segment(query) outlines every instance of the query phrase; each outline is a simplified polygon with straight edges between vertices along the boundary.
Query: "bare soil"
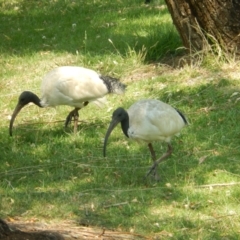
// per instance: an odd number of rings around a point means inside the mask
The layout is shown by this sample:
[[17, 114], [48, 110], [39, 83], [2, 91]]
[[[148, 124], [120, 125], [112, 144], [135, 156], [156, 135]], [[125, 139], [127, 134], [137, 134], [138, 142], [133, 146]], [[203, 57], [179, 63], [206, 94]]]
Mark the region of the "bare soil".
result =
[[145, 237], [138, 234], [124, 232], [112, 231], [99, 228], [95, 227], [86, 227], [77, 225], [76, 222], [72, 221], [57, 223], [29, 222], [20, 221], [8, 222], [0, 219], [0, 239], [7, 240], [73, 240], [80, 239], [78, 240], [86, 239], [90, 240], [95, 239], [107, 240], [124, 239], [128, 240], [133, 239], [150, 239]]

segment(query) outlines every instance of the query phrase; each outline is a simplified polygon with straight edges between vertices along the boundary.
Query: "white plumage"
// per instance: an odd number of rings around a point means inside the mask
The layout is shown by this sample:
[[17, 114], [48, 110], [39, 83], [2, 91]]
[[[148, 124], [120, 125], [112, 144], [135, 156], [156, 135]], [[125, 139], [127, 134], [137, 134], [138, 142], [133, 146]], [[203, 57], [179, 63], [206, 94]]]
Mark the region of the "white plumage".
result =
[[42, 96], [41, 99], [41, 105], [45, 107], [50, 106], [67, 105], [80, 108], [84, 106], [83, 103], [87, 101], [90, 102], [94, 102], [99, 105], [105, 102], [105, 95], [109, 92], [106, 85], [103, 80], [98, 77], [102, 76], [93, 70], [81, 67], [67, 66], [63, 67], [59, 67], [54, 69], [48, 73], [46, 75], [43, 79], [41, 87]]
[[42, 82], [41, 89], [42, 95], [41, 99], [35, 94], [29, 91], [24, 91], [19, 97], [18, 103], [12, 115], [9, 131], [12, 136], [12, 129], [15, 118], [22, 108], [30, 102], [32, 102], [40, 107], [54, 107], [60, 105], [68, 105], [76, 108], [68, 114], [65, 124], [66, 127], [73, 117], [75, 122], [74, 127], [74, 133], [77, 129], [78, 115], [78, 111], [90, 102], [93, 102], [98, 105], [104, 104], [106, 100], [104, 95], [111, 93], [122, 94], [125, 90], [125, 85], [123, 84], [117, 79], [107, 76], [103, 76], [90, 69], [74, 66], [65, 66], [61, 67], [58, 67], [47, 73]]
[[[141, 100], [133, 104], [128, 110], [124, 110], [123, 108], [119, 108], [114, 111], [112, 116], [112, 120], [110, 124], [105, 137], [104, 146], [104, 157], [106, 154], [106, 146], [109, 135], [110, 136], [111, 132], [118, 123], [121, 122], [122, 131], [127, 137], [137, 141], [143, 141], [147, 143], [154, 163], [147, 175], [148, 175], [153, 171], [156, 178], [158, 178], [156, 171], [157, 165], [163, 160], [169, 156], [172, 152], [172, 147], [170, 143], [172, 137], [180, 133], [181, 129], [188, 123], [185, 117], [180, 111], [161, 101], [152, 99], [147, 99], [145, 100]], [[157, 160], [151, 143], [155, 141], [165, 141], [168, 145], [168, 149], [166, 153]]]

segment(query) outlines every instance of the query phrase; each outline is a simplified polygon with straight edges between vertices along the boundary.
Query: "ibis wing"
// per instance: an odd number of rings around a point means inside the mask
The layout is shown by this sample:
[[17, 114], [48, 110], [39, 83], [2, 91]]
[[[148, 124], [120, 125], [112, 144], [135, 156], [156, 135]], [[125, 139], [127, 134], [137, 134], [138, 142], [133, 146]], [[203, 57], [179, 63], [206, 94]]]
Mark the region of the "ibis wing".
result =
[[[43, 94], [42, 99], [47, 99], [48, 103], [53, 106], [56, 105], [71, 105], [77, 107], [81, 107], [83, 102], [88, 101], [94, 101], [98, 99], [103, 97], [108, 92], [106, 87], [102, 80], [100, 79], [98, 74], [94, 71], [87, 69], [79, 67], [61, 67], [54, 70], [45, 76], [42, 86], [42, 90]], [[104, 99], [98, 101], [100, 102], [104, 102]]]
[[129, 134], [132, 134], [132, 137], [148, 141], [162, 140], [169, 141], [173, 135], [177, 134], [181, 129], [185, 125], [180, 115], [174, 108], [169, 105], [157, 100], [142, 100], [137, 102], [130, 107], [128, 111], [130, 118], [130, 125]]

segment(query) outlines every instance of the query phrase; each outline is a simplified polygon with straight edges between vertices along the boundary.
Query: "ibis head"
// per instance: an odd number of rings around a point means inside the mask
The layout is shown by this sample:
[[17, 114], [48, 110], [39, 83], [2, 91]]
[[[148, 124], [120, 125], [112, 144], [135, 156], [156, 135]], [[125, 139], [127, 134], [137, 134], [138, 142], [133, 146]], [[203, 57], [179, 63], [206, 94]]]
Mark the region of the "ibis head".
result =
[[23, 107], [27, 105], [28, 103], [32, 102], [37, 105], [37, 106], [42, 107], [40, 103], [40, 98], [39, 100], [38, 96], [33, 93], [29, 91], [25, 91], [21, 93], [19, 97], [18, 102], [13, 112], [11, 119], [9, 129], [9, 133], [11, 137], [12, 135], [12, 129], [14, 121], [16, 117]]
[[125, 135], [128, 137], [127, 132], [127, 131], [129, 127], [129, 118], [128, 114], [126, 110], [120, 107], [115, 110], [112, 115], [112, 119], [109, 126], [105, 136], [104, 143], [103, 152], [104, 158], [106, 155], [106, 147], [108, 139], [110, 135], [113, 130], [117, 125], [117, 124], [121, 122], [122, 129]]

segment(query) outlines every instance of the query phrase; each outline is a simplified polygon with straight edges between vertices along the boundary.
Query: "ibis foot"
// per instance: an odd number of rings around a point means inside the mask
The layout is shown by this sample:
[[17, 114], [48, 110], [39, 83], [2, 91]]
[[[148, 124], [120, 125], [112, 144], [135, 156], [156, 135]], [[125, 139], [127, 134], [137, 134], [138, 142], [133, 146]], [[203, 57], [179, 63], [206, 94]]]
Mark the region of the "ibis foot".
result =
[[155, 161], [154, 163], [145, 176], [145, 180], [151, 173], [151, 175], [154, 179], [155, 180], [158, 182], [160, 181], [160, 178], [157, 172], [157, 167], [158, 165]]

